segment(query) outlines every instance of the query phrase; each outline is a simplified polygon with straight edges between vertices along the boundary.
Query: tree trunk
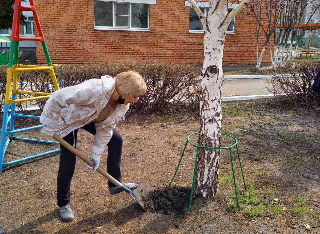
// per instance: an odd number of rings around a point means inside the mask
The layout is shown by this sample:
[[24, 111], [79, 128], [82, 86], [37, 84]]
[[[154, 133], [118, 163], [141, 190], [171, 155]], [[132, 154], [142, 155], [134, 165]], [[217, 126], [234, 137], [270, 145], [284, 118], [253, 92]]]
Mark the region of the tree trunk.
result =
[[266, 46], [265, 44], [263, 47], [260, 55], [256, 65], [256, 68], [260, 68], [261, 64], [264, 54]]
[[[210, 0], [208, 13], [206, 18], [202, 13], [194, 0], [188, 0], [197, 13], [203, 25], [204, 31], [204, 60], [202, 74], [200, 101], [200, 113], [201, 117], [200, 124], [200, 132], [198, 141], [198, 145], [209, 147], [219, 148], [221, 143], [221, 126], [222, 122], [221, 99], [221, 89], [223, 78], [222, 62], [224, 45], [227, 28], [231, 21], [247, 4], [251, 3], [252, 0], [244, 0], [234, 9], [229, 14], [227, 8], [228, 0]], [[209, 198], [214, 197], [217, 191], [219, 169], [220, 149], [203, 149], [199, 149], [194, 194]]]
[[[202, 74], [203, 78], [201, 82], [200, 111], [201, 118], [200, 125], [201, 130], [200, 133], [198, 143], [200, 145], [211, 147], [220, 147], [222, 117], [221, 106], [221, 89], [223, 78], [222, 61], [225, 38], [225, 33], [222, 28], [210, 27], [210, 33], [208, 30], [204, 36], [204, 52], [205, 56]], [[208, 149], [199, 149], [198, 164], [196, 175], [195, 194], [200, 194], [204, 197], [214, 197], [217, 191], [220, 150]], [[221, 15], [215, 19], [210, 19], [210, 22], [214, 22], [219, 26], [219, 17], [221, 20]]]
[[256, 65], [256, 68], [260, 68], [261, 64], [265, 51], [267, 44], [269, 44], [270, 39], [271, 35], [272, 34], [270, 34], [266, 36], [266, 39], [264, 44], [259, 58]]
[[[270, 51], [271, 63], [272, 61], [272, 66], [274, 69], [277, 68], [278, 65], [276, 61], [276, 57], [275, 53], [274, 56], [272, 52], [272, 48], [270, 45], [269, 49]], [[276, 54], [276, 51], [275, 52]]]

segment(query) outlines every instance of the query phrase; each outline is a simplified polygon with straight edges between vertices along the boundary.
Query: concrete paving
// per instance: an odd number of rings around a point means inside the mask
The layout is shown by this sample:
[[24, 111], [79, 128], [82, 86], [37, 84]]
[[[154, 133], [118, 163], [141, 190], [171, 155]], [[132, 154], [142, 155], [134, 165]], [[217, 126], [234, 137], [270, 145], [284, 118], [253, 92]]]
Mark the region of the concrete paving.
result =
[[269, 85], [268, 84], [268, 80], [270, 79], [260, 78], [255, 78], [248, 76], [248, 78], [242, 78], [240, 79], [236, 78], [232, 78], [232, 76], [228, 76], [224, 81], [221, 92], [222, 92], [222, 97], [240, 96], [259, 95], [270, 95], [271, 93], [268, 89]]
[[[268, 89], [269, 86], [268, 82], [272, 77], [269, 75], [260, 75], [225, 75], [225, 79], [221, 90], [222, 94], [222, 100], [225, 101], [244, 100], [261, 98], [268, 97], [273, 97], [272, 93]], [[253, 65], [247, 65], [245, 66], [224, 66], [223, 68], [224, 72], [229, 71], [246, 70], [253, 69], [257, 66]], [[271, 66], [264, 65], [260, 67], [266, 68]]]

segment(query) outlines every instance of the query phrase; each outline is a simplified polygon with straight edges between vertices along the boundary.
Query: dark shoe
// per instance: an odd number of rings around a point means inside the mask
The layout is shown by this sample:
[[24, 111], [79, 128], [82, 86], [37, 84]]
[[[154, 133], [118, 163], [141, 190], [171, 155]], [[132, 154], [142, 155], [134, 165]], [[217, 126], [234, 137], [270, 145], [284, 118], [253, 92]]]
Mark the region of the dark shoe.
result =
[[[126, 191], [123, 188], [119, 187], [109, 187], [109, 191], [111, 195], [113, 195]], [[134, 183], [124, 183], [122, 184], [131, 190], [131, 191], [134, 190], [138, 188], [138, 184]]]
[[74, 214], [70, 206], [70, 204], [65, 205], [67, 206], [63, 206], [59, 208], [60, 212], [60, 215], [62, 219], [66, 221], [70, 221], [74, 219]]

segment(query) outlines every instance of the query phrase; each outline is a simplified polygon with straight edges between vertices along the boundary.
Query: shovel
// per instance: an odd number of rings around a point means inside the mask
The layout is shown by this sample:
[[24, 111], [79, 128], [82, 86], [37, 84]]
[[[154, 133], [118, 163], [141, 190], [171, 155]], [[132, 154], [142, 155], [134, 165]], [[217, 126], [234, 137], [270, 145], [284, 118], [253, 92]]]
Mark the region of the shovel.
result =
[[[103, 175], [105, 177], [111, 182], [117, 186], [125, 190], [131, 197], [133, 199], [137, 201], [144, 210], [144, 204], [139, 193], [135, 190], [131, 190], [110, 175], [103, 169], [99, 167], [98, 167], [96, 171]], [[54, 133], [53, 138], [66, 148], [71, 152], [74, 153], [74, 154], [85, 162], [92, 167], [94, 167], [94, 163], [87, 158], [89, 157], [87, 157], [78, 150], [73, 147], [59, 136], [56, 133], [55, 135]]]

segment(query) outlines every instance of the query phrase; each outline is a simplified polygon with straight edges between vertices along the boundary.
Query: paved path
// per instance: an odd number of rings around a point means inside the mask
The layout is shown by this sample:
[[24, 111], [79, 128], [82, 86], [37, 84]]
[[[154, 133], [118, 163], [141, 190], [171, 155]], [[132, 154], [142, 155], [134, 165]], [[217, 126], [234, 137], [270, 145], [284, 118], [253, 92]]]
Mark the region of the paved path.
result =
[[260, 95], [267, 95], [272, 93], [267, 89], [268, 85], [268, 79], [258, 78], [243, 78], [239, 79], [237, 78], [231, 79], [229, 75], [224, 81], [222, 88], [222, 96], [224, 97], [239, 96]]

